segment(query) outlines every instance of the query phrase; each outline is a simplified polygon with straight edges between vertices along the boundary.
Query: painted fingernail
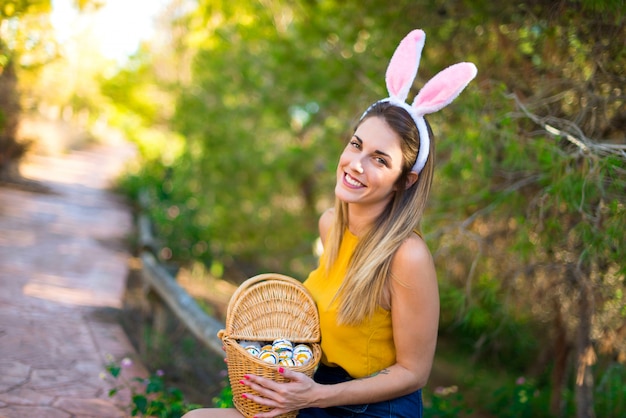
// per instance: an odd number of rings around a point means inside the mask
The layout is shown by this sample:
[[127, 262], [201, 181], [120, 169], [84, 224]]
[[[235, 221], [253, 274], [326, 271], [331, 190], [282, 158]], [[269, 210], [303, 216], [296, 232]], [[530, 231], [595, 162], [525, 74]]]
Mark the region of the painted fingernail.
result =
[[247, 395], [245, 393], [241, 395], [243, 397], [241, 398], [248, 399]]
[[282, 374], [283, 372], [284, 374], [284, 369], [283, 367], [279, 367], [278, 370], [278, 372]]
[[244, 384], [245, 384], [243, 380], [240, 380], [239, 383], [243, 385]]
[[250, 376], [246, 374], [247, 375], [242, 376], [245, 378], [243, 379], [249, 380], [250, 378]]

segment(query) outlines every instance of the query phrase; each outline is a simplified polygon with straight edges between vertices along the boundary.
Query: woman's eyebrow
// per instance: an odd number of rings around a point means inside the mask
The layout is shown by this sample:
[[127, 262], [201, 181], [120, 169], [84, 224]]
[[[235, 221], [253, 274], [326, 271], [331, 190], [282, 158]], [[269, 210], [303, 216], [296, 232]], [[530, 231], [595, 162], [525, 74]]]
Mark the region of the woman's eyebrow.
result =
[[[390, 155], [389, 154], [379, 150], [375, 150], [374, 153], [375, 154], [381, 155], [387, 157], [387, 158], [392, 159]], [[355, 134], [353, 134], [353, 138], [354, 136], [362, 145], [363, 141], [360, 137]]]

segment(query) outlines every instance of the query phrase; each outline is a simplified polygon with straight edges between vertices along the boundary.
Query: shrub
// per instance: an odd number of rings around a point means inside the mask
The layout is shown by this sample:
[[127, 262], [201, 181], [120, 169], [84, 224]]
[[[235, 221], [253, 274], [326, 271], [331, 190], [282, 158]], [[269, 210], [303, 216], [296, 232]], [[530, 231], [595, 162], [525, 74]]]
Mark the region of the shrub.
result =
[[183, 394], [179, 389], [166, 386], [163, 377], [163, 372], [159, 370], [145, 379], [136, 377], [129, 380], [122, 376], [122, 369], [130, 367], [132, 363], [131, 359], [125, 358], [118, 365], [116, 362], [110, 361], [106, 366], [107, 375], [105, 378], [113, 379], [113, 388], [109, 390], [109, 397], [114, 397], [119, 391], [127, 389], [131, 395], [131, 401], [127, 408], [131, 416], [169, 418], [180, 418], [186, 413], [194, 409], [198, 409], [200, 405], [192, 404], [185, 401]]

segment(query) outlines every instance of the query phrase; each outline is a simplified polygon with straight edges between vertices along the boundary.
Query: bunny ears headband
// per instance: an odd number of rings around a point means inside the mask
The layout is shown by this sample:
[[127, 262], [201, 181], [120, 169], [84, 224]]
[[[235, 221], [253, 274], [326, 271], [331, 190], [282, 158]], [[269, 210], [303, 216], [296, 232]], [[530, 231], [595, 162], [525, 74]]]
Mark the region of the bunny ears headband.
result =
[[361, 117], [362, 120], [374, 105], [382, 102], [386, 102], [404, 109], [409, 113], [415, 122], [420, 136], [420, 145], [417, 158], [412, 170], [418, 173], [423, 169], [429, 155], [430, 141], [424, 115], [436, 112], [452, 102], [478, 73], [474, 64], [466, 62], [454, 64], [440, 72], [427, 82], [414, 99], [412, 106], [405, 102], [417, 73], [420, 59], [425, 40], [425, 33], [421, 30], [413, 30], [402, 40], [393, 55], [388, 66], [385, 79], [389, 97], [378, 101], [368, 108]]

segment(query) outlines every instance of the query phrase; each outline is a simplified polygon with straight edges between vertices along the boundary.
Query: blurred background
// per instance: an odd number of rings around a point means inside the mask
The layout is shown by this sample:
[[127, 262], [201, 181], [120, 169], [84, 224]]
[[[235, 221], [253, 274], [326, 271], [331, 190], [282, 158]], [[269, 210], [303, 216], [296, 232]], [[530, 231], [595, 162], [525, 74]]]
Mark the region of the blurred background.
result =
[[55, 155], [117, 137], [133, 143], [138, 153], [118, 182], [118, 191], [148, 214], [158, 238], [154, 254], [201, 299], [207, 311], [221, 319], [213, 278], [229, 290], [254, 274], [273, 271], [304, 279], [316, 263], [317, 218], [333, 202], [335, 163], [359, 116], [368, 105], [386, 95], [384, 75], [390, 56], [403, 36], [414, 28], [423, 28], [428, 36], [411, 98], [428, 79], [447, 66], [460, 61], [473, 61], [479, 74], [456, 102], [429, 118], [435, 134], [437, 167], [430, 205], [422, 225], [438, 269], [442, 304], [439, 346], [432, 378], [425, 392], [429, 417], [626, 417], [626, 193], [626, 6], [623, 0], [532, 1], [374, 0], [0, 0], [0, 181], [20, 183], [20, 163], [32, 153]]

